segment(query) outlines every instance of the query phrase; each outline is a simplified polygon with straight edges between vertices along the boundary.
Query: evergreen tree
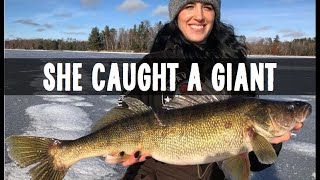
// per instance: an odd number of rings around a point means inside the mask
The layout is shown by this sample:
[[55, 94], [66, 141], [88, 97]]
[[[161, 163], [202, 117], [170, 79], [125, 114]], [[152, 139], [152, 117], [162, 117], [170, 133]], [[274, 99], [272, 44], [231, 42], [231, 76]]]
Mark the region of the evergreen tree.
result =
[[277, 34], [275, 38], [274, 38], [271, 50], [271, 54], [274, 55], [278, 55], [279, 53], [280, 39], [278, 35]]
[[89, 48], [92, 50], [101, 50], [101, 46], [102, 46], [100, 35], [98, 27], [94, 27], [93, 29], [92, 27], [91, 35], [90, 33], [88, 41], [89, 45]]
[[275, 43], [280, 43], [280, 38], [277, 34], [273, 41]]

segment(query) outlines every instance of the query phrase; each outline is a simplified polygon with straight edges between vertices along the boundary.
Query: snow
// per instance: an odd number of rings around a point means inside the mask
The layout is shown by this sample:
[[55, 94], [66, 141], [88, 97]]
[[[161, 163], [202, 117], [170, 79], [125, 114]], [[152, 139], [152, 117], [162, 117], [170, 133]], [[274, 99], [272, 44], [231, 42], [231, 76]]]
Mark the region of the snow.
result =
[[312, 143], [308, 143], [297, 141], [292, 140], [292, 141], [285, 142], [283, 149], [297, 153], [303, 156], [307, 156], [315, 158], [316, 156], [316, 145]]
[[26, 113], [32, 120], [30, 129], [40, 129], [43, 131], [39, 132], [38, 131], [34, 134], [33, 130], [27, 132], [27, 135], [43, 136], [47, 137], [49, 136], [62, 139], [62, 138], [66, 138], [63, 134], [69, 134], [69, 132], [80, 134], [76, 137], [71, 135], [68, 139], [78, 138], [79, 136], [83, 136], [84, 132], [88, 131], [91, 125], [92, 121], [89, 119], [87, 114], [80, 108], [70, 105], [64, 105], [52, 103], [50, 104], [43, 104], [30, 107], [26, 109]]
[[62, 102], [68, 102], [83, 101], [85, 98], [79, 96], [75, 96], [59, 95], [40, 95], [38, 96], [43, 97], [43, 99], [47, 101]]

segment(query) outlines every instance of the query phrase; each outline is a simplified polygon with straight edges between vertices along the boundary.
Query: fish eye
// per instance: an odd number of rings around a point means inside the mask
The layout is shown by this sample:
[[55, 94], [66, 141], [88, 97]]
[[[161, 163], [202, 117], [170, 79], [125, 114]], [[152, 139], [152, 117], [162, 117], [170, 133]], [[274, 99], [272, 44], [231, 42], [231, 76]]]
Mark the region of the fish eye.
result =
[[289, 109], [287, 110], [292, 110], [296, 107], [292, 104], [287, 107]]

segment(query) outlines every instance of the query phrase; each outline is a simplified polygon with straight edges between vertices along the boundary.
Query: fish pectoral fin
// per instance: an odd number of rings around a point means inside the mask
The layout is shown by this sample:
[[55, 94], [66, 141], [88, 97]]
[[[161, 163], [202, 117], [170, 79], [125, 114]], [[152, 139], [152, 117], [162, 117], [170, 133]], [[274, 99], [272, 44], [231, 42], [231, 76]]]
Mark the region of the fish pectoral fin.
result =
[[250, 172], [250, 162], [248, 157], [248, 153], [245, 153], [238, 155], [220, 162], [218, 162], [218, 164], [220, 168], [224, 173], [226, 179], [231, 180], [249, 180]]
[[270, 143], [262, 136], [254, 132], [251, 144], [254, 152], [260, 162], [264, 164], [271, 164], [275, 162], [277, 157], [276, 153], [274, 149]]
[[114, 164], [121, 163], [130, 159], [131, 157], [131, 155], [126, 154], [122, 155], [116, 154], [118, 155], [113, 155], [107, 154], [102, 157], [105, 157], [105, 162], [109, 164]]

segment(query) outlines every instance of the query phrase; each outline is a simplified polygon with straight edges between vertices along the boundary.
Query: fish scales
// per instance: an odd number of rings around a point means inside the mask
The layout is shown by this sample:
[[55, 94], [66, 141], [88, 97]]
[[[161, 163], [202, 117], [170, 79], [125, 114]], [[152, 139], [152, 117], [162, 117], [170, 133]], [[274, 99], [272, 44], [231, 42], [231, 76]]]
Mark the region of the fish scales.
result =
[[[215, 107], [210, 104], [194, 108], [192, 107], [180, 110], [160, 116], [164, 120], [163, 124], [169, 124], [163, 129], [167, 128], [165, 132], [160, 128], [156, 128], [158, 135], [154, 136], [157, 140], [159, 147], [153, 149], [152, 156], [168, 163], [178, 163], [185, 164], [206, 163], [213, 160], [214, 156], [221, 154], [228, 149], [233, 151], [229, 153], [238, 153], [243, 147], [245, 139], [246, 131], [244, 128], [244, 122], [236, 111], [241, 112], [236, 108], [230, 109], [227, 114], [221, 113], [219, 107]], [[160, 141], [161, 133], [166, 134], [165, 142]], [[213, 157], [210, 159], [206, 159], [208, 155]], [[190, 157], [196, 157], [191, 161]], [[220, 159], [225, 157], [215, 157]], [[197, 109], [201, 109], [201, 111], [197, 111]]]

